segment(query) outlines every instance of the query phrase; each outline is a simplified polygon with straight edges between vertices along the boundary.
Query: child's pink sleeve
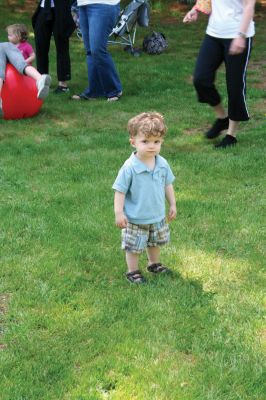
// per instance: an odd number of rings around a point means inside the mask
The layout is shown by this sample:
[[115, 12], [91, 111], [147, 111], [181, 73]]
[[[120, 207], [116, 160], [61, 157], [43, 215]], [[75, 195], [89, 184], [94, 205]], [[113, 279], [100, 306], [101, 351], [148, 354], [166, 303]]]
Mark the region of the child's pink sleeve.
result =
[[26, 45], [26, 49], [27, 59], [33, 52], [34, 54], [34, 50], [32, 46], [27, 42]]
[[30, 56], [34, 51], [31, 45], [27, 42], [23, 42], [21, 43], [17, 46], [20, 51], [22, 54], [24, 58], [24, 59], [28, 59]]

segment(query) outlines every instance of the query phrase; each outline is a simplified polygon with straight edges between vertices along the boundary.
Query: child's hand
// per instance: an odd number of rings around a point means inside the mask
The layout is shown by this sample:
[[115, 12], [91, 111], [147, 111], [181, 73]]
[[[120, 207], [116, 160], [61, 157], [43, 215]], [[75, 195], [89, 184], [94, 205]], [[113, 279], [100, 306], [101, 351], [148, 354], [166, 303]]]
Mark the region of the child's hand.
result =
[[126, 228], [128, 221], [124, 213], [117, 213], [115, 216], [115, 220], [116, 226], [117, 226], [122, 229], [122, 228]]
[[183, 20], [184, 23], [188, 23], [195, 22], [197, 20], [198, 16], [198, 11], [196, 9], [192, 8], [185, 16]]
[[169, 207], [168, 218], [168, 220], [169, 222], [175, 219], [176, 217], [177, 212], [176, 207], [176, 205], [173, 205]]

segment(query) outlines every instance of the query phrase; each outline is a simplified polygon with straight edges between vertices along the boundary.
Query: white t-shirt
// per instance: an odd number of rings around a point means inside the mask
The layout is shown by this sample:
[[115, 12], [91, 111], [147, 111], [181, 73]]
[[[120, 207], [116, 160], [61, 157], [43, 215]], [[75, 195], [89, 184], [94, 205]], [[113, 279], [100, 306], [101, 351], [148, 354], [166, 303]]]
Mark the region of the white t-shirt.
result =
[[[212, 0], [212, 10], [206, 32], [209, 35], [215, 37], [227, 39], [228, 38], [233, 38], [237, 37], [240, 29], [240, 25], [243, 13], [244, 4], [244, 0]], [[254, 36], [255, 32], [254, 22], [252, 20], [245, 35], [248, 37]]]
[[117, 4], [121, 1], [119, 0], [77, 0], [78, 7], [79, 6], [83, 6], [91, 4], [98, 4], [115, 5]]

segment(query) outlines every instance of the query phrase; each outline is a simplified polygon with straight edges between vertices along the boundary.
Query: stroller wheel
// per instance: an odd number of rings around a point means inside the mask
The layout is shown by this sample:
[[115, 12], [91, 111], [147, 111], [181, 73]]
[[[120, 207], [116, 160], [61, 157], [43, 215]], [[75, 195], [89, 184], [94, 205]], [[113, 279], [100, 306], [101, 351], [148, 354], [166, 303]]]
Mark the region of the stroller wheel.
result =
[[141, 54], [142, 53], [138, 50], [134, 49], [131, 51], [131, 54], [135, 57], [139, 57]]
[[132, 52], [133, 50], [133, 49], [130, 45], [126, 45], [124, 48], [124, 51], [128, 52]]

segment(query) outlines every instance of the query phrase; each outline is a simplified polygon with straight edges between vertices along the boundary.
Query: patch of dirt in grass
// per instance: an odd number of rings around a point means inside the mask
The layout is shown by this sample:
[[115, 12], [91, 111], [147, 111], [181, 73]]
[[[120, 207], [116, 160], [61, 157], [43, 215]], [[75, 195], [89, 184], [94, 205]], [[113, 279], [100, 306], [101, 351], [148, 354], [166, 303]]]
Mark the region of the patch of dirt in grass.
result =
[[8, 295], [2, 294], [0, 296], [0, 317], [1, 315], [1, 314], [5, 314], [7, 310]]
[[21, 13], [25, 12], [30, 13], [32, 14], [33, 12], [37, 7], [37, 2], [35, 2], [31, 0], [25, 0], [22, 2], [21, 3], [17, 0], [6, 0], [7, 7], [17, 12], [21, 12]]
[[265, 73], [266, 69], [266, 60], [261, 60], [259, 61], [251, 61], [249, 64], [249, 71], [252, 71], [256, 73], [256, 78], [260, 80], [260, 82], [253, 83], [252, 85], [257, 88], [264, 90], [266, 89]]
[[[256, 103], [256, 112], [260, 113], [260, 112], [264, 114], [266, 117], [266, 99], [262, 99], [262, 100]], [[266, 90], [266, 86], [265, 84], [265, 88]]]
[[[205, 130], [204, 127], [196, 127], [198, 128], [193, 128], [185, 130], [184, 133], [185, 135], [189, 136], [193, 136], [202, 134]], [[207, 128], [206, 129], [207, 131]]]
[[192, 365], [196, 365], [196, 357], [191, 353], [183, 353], [183, 357], [184, 361]]
[[157, 11], [158, 14], [160, 14], [160, 21], [164, 24], [171, 25], [175, 25], [182, 20], [182, 18], [190, 8], [189, 5], [184, 4], [180, 4], [175, 1], [176, 2], [171, 2], [167, 7], [165, 11]]
[[259, 334], [260, 339], [262, 343], [262, 344], [266, 344], [266, 329], [263, 329], [258, 332]]
[[8, 301], [9, 296], [5, 294], [1, 294], [0, 297], [0, 350], [4, 350], [6, 348], [6, 344], [2, 343], [1, 340], [1, 335], [3, 334], [4, 330], [4, 314], [6, 314]]
[[185, 83], [192, 84], [193, 84], [193, 75], [188, 75], [190, 76], [187, 76], [185, 80], [187, 82]]

